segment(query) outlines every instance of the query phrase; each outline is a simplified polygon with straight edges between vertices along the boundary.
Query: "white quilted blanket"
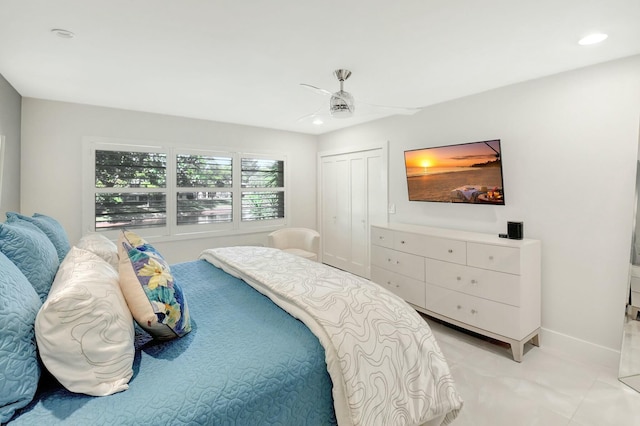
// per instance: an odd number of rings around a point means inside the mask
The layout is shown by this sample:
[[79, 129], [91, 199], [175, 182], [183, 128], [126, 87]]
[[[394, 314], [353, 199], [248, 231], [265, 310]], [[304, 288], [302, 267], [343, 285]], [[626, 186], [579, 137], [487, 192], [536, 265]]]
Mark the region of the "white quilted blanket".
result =
[[325, 350], [327, 367], [333, 383], [333, 396], [337, 420], [340, 426], [347, 426], [448, 424], [456, 417], [462, 406], [462, 400], [456, 389], [447, 364], [428, 325], [413, 309], [397, 296], [366, 279], [274, 249], [262, 247], [228, 247], [204, 250], [200, 257], [231, 274], [242, 279], [306, 325], [318, 338]]

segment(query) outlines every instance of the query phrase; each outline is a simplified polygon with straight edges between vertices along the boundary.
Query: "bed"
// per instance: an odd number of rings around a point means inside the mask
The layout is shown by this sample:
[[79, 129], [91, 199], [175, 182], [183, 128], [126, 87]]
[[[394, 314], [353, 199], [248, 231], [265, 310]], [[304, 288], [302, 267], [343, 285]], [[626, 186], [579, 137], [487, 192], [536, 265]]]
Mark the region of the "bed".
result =
[[35, 399], [11, 421], [11, 425], [39, 425], [57, 422], [71, 425], [214, 424], [336, 424], [330, 390], [331, 384], [324, 361], [324, 351], [315, 336], [303, 325], [250, 287], [202, 259], [172, 266], [172, 271], [188, 290], [193, 330], [183, 338], [162, 342], [151, 339], [144, 331], [137, 329], [134, 374], [126, 391], [102, 397], [74, 394], [51, 382], [40, 389]]
[[[206, 250], [198, 260], [172, 265], [170, 270], [188, 298], [191, 332], [166, 342], [155, 339], [136, 325], [131, 377], [126, 390], [99, 397], [70, 392], [43, 370], [38, 388], [31, 402], [16, 410], [8, 425], [39, 425], [46, 424], [85, 425], [197, 424], [220, 425], [333, 425], [449, 424], [463, 405], [446, 363], [426, 323], [400, 299], [373, 283], [324, 265], [273, 249], [258, 247], [233, 247]], [[350, 294], [347, 299], [338, 298], [340, 292]]]

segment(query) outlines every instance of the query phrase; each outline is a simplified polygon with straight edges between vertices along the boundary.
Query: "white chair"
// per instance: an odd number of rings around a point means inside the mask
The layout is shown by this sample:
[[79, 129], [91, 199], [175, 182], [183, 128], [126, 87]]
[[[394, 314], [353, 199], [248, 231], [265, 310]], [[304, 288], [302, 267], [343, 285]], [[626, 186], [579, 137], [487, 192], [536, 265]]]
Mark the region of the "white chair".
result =
[[268, 247], [278, 248], [283, 251], [306, 258], [317, 262], [318, 258], [320, 234], [314, 230], [306, 228], [284, 228], [274, 231], [268, 235]]

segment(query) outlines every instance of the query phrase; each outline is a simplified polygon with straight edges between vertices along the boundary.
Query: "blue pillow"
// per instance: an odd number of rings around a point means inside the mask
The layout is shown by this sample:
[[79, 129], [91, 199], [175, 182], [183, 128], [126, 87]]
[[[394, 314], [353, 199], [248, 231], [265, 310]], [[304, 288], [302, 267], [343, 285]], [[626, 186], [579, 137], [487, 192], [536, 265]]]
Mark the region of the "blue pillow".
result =
[[8, 222], [20, 220], [34, 224], [50, 239], [56, 250], [60, 264], [64, 259], [64, 258], [70, 249], [70, 244], [66, 232], [59, 222], [51, 217], [42, 214], [36, 213], [31, 217], [25, 216], [18, 213], [8, 212], [7, 215]]
[[29, 281], [42, 301], [45, 300], [59, 266], [59, 260], [55, 247], [49, 239], [36, 225], [10, 217], [6, 222], [0, 225], [0, 251], [13, 262]]
[[15, 411], [27, 405], [32, 400], [37, 388], [40, 372], [40, 368], [38, 363], [34, 330], [34, 324], [41, 302], [32, 286], [23, 274], [7, 257], [0, 252], [0, 331], [0, 377], [4, 378], [0, 382], [0, 423], [4, 424], [13, 416]]

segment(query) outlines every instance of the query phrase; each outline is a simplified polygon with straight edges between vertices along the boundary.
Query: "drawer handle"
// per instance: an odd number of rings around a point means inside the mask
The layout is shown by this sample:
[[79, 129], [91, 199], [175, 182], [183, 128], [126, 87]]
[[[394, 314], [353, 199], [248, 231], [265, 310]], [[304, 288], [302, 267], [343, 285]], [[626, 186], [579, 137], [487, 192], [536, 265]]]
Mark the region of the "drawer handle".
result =
[[388, 262], [391, 262], [391, 258], [388, 258]]
[[396, 288], [399, 288], [400, 287], [399, 284], [396, 284]]
[[472, 285], [474, 285], [478, 284], [478, 281], [474, 279], [472, 279], [471, 282]]
[[453, 253], [453, 250], [452, 249], [448, 249], [448, 253], [451, 253], [449, 254]]
[[478, 311], [474, 309], [471, 309], [471, 314], [475, 314], [474, 315], [478, 313]]
[[461, 305], [457, 305], [457, 309], [459, 310], [463, 308], [462, 307]]
[[402, 244], [405, 244], [405, 241], [403, 240], [399, 242]]
[[494, 256], [489, 256], [489, 260], [494, 260]]
[[379, 237], [380, 240], [384, 240], [384, 237], [383, 236], [379, 236]]
[[394, 263], [399, 264], [400, 264], [399, 260], [398, 260]]
[[462, 277], [458, 276], [455, 278], [459, 281], [462, 279], [460, 278]]
[[392, 284], [391, 281], [387, 281], [387, 284], [390, 285]]

